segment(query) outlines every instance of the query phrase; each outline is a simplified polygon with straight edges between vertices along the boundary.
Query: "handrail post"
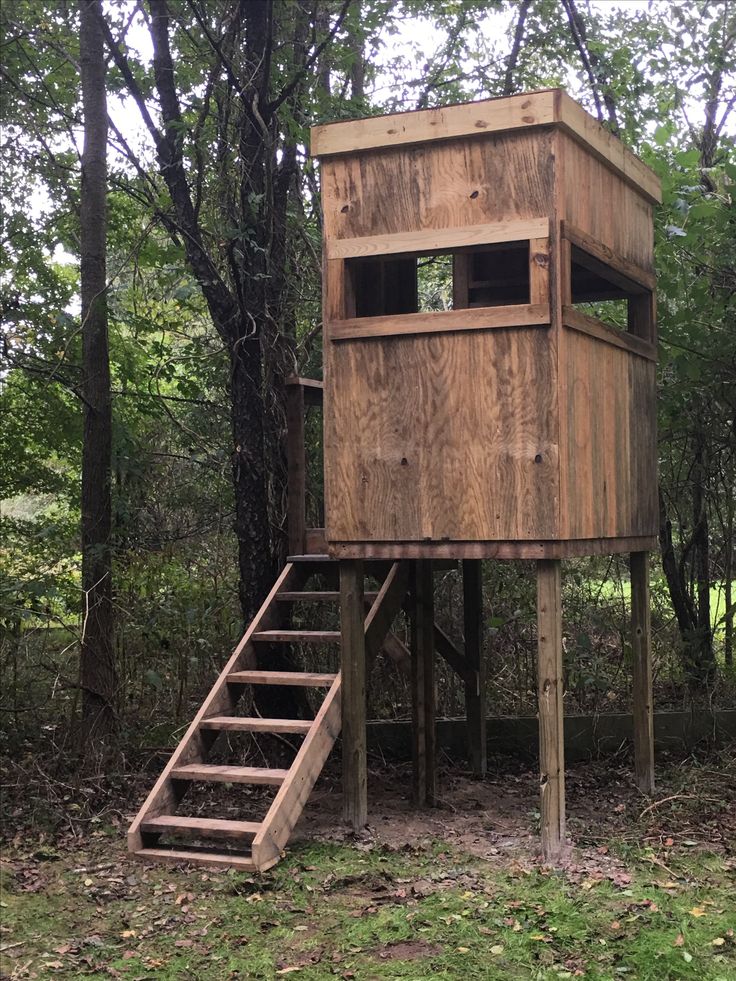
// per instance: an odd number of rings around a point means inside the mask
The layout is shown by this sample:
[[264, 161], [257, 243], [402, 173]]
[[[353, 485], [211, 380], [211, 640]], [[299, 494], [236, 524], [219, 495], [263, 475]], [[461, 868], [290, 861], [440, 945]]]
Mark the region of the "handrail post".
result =
[[304, 554], [306, 541], [306, 462], [305, 439], [305, 410], [304, 389], [299, 379], [288, 379], [286, 385], [287, 460], [287, 514], [289, 555]]

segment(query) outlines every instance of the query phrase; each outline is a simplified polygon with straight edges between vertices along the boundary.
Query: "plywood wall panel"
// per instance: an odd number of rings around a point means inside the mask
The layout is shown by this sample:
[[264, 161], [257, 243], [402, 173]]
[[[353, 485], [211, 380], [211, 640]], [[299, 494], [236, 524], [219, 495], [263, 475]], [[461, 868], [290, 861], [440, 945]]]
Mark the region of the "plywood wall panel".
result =
[[562, 218], [584, 231], [619, 255], [649, 271], [653, 271], [653, 219], [652, 205], [638, 192], [564, 133], [560, 133], [558, 146], [562, 161], [559, 173], [562, 182], [561, 195]]
[[650, 536], [656, 534], [656, 457], [654, 364], [649, 361], [596, 339], [566, 329], [564, 339], [567, 403], [560, 406], [565, 418], [566, 438], [561, 448], [561, 495], [567, 503], [561, 514], [562, 538], [596, 538]]
[[386, 338], [331, 345], [325, 407], [327, 538], [333, 541], [467, 541], [507, 539], [531, 540], [558, 537], [558, 434], [555, 408], [556, 360], [550, 349], [553, 339], [548, 327], [427, 336]]
[[431, 145], [371, 151], [355, 157], [334, 158], [323, 161], [321, 173], [325, 233], [329, 240], [439, 228], [449, 228], [509, 220], [547, 216], [552, 213], [554, 166], [551, 131], [539, 130], [532, 133], [510, 133], [479, 139], [459, 139]]

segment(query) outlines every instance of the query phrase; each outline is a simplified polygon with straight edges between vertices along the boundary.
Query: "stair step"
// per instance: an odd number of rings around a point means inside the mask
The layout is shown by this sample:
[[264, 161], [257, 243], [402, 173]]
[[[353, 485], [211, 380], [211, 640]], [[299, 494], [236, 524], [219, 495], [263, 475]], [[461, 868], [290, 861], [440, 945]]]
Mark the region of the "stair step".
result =
[[336, 675], [315, 673], [248, 670], [233, 672], [227, 678], [228, 683], [235, 684], [263, 684], [314, 687], [330, 687], [336, 679]]
[[[339, 591], [285, 591], [277, 594], [275, 598], [277, 602], [339, 602], [340, 596]], [[364, 597], [366, 601], [374, 601], [378, 592], [365, 592]]]
[[256, 865], [251, 857], [232, 853], [220, 853], [194, 849], [143, 848], [133, 852], [134, 856], [143, 860], [162, 861], [171, 862], [176, 864], [187, 863], [235, 868], [252, 871], [256, 870]]
[[300, 554], [290, 555], [286, 558], [288, 563], [302, 563], [306, 562], [323, 563], [332, 563], [337, 561], [327, 554], [318, 554]]
[[197, 780], [211, 782], [241, 783], [256, 785], [281, 785], [288, 774], [288, 770], [251, 767], [246, 767], [195, 763], [173, 768], [171, 772], [171, 778], [193, 781]]
[[267, 643], [290, 642], [315, 643], [339, 643], [341, 639], [340, 631], [300, 630], [267, 630], [255, 632], [251, 635], [251, 640], [255, 642]]
[[312, 720], [251, 718], [233, 716], [213, 716], [202, 720], [200, 728], [210, 730], [242, 731], [249, 732], [304, 734], [308, 733], [312, 725]]
[[155, 817], [144, 819], [140, 825], [143, 832], [158, 832], [171, 831], [185, 833], [197, 833], [238, 838], [246, 836], [254, 837], [261, 828], [260, 822], [192, 817], [180, 815], [161, 815]]

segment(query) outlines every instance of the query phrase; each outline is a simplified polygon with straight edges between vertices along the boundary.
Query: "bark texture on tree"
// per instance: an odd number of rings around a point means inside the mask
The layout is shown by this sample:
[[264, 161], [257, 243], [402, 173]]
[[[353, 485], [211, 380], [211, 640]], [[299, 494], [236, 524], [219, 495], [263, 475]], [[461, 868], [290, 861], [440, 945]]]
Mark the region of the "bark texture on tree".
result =
[[81, 747], [92, 751], [115, 730], [116, 715], [114, 706], [117, 684], [113, 637], [111, 562], [111, 468], [112, 428], [106, 292], [107, 182], [107, 115], [103, 37], [99, 22], [99, 0], [80, 0], [80, 57], [84, 127], [80, 207], [81, 297], [84, 416], [81, 501], [82, 579], [84, 595], [80, 674], [82, 692]]

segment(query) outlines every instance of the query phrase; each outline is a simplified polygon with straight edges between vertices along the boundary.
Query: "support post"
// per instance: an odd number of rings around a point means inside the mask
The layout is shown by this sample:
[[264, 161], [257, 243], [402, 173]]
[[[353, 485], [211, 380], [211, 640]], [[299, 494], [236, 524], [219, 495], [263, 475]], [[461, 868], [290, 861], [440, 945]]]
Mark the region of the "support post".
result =
[[364, 611], [364, 582], [362, 561], [340, 561], [340, 574], [341, 653], [343, 809], [344, 821], [356, 831], [364, 827], [367, 820], [366, 693]]
[[471, 674], [465, 684], [466, 720], [469, 765], [475, 776], [484, 776], [487, 770], [486, 714], [485, 697], [485, 667], [483, 655], [482, 560], [463, 560], [463, 584], [464, 640], [466, 665]]
[[411, 650], [412, 656], [412, 718], [413, 768], [413, 799], [417, 806], [433, 805], [436, 800], [436, 740], [435, 721], [436, 705], [434, 655], [434, 604], [432, 566], [431, 560], [419, 560], [415, 563], [413, 585]]
[[546, 862], [557, 862], [565, 846], [564, 734], [563, 701], [561, 565], [560, 560], [539, 560], [537, 564], [538, 671], [539, 739], [540, 751], [541, 833], [543, 857]]
[[289, 554], [304, 554], [306, 539], [306, 473], [305, 428], [305, 402], [303, 386], [297, 381], [286, 385], [287, 460], [287, 513]]
[[649, 556], [647, 552], [635, 552], [630, 554], [631, 602], [631, 640], [633, 656], [633, 726], [636, 782], [639, 789], [647, 795], [652, 795], [654, 791], [654, 747], [650, 611], [649, 578]]

